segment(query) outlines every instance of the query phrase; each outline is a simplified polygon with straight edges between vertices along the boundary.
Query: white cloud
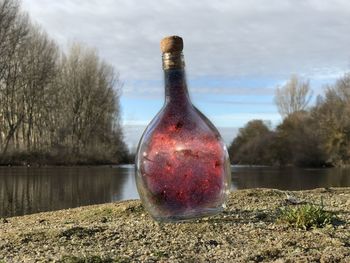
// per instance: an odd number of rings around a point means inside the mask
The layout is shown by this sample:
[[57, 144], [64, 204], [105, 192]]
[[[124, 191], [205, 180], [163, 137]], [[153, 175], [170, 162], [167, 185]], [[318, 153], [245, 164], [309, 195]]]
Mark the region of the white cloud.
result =
[[130, 119], [132, 120], [127, 120], [123, 122], [123, 125], [126, 126], [140, 126], [144, 127], [151, 121], [149, 120], [150, 121], [144, 120], [134, 120]]
[[246, 124], [247, 120], [253, 120], [257, 119], [265, 121], [271, 121], [273, 126], [274, 125], [278, 124], [281, 120], [281, 116], [277, 113], [233, 113], [231, 114], [226, 114], [209, 116], [209, 119], [212, 120], [215, 125], [222, 127], [241, 127]]
[[218, 1], [203, 0], [161, 1], [151, 0], [147, 1], [125, 0], [63, 0], [59, 1], [43, 0], [23, 0], [24, 8], [30, 11], [33, 19], [38, 21], [54, 37], [62, 44], [76, 40], [84, 42], [97, 48], [103, 57], [115, 65], [126, 82], [130, 79], [161, 79], [159, 41], [165, 35], [178, 34], [184, 37], [186, 60], [191, 77], [202, 76], [224, 76], [228, 77], [247, 76], [287, 76], [291, 73], [298, 73], [310, 76], [336, 74], [347, 69], [350, 57], [350, 35], [348, 31], [350, 24], [350, 2], [345, 0], [327, 1], [317, 0], [298, 0], [232, 1], [228, 0]]

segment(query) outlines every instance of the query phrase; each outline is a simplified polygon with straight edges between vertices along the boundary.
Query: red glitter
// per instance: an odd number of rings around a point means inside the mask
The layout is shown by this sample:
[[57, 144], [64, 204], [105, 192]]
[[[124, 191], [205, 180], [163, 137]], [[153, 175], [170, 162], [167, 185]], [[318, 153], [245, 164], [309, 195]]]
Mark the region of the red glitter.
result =
[[172, 110], [167, 110], [159, 115], [155, 123], [151, 123], [150, 128], [145, 134], [139, 151], [138, 164], [140, 172], [139, 184], [142, 184], [144, 194], [143, 198], [151, 209], [157, 209], [157, 212], [168, 216], [181, 214], [190, 211], [218, 206], [222, 204], [225, 193], [226, 179], [227, 172], [224, 165], [226, 161], [226, 150], [216, 130], [214, 130], [197, 114], [197, 110], [193, 107], [188, 107], [186, 111], [181, 114], [171, 114]]

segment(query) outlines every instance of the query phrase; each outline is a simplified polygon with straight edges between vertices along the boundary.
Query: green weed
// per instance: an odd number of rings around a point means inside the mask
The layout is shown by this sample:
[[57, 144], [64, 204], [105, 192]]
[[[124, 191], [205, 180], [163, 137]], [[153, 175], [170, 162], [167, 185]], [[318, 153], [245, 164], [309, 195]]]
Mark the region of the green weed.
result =
[[313, 228], [321, 228], [327, 225], [333, 224], [336, 218], [335, 214], [332, 212], [324, 210], [323, 200], [322, 199], [320, 205], [307, 204], [296, 206], [290, 206], [282, 208], [279, 211], [278, 221], [283, 223], [287, 223], [295, 227], [307, 230]]

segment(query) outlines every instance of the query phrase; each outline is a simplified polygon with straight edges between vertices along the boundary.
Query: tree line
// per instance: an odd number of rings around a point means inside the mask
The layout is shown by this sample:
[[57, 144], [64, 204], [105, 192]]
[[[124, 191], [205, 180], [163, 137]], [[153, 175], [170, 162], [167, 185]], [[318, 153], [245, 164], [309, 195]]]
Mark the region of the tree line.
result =
[[235, 164], [264, 165], [271, 165], [284, 166], [289, 165], [307, 167], [342, 166], [350, 164], [350, 74], [346, 74], [337, 80], [334, 84], [327, 86], [323, 95], [319, 95], [314, 106], [308, 107], [312, 92], [309, 82], [294, 76], [284, 85], [276, 89], [275, 98], [275, 102], [280, 113], [283, 119], [281, 124], [273, 129], [270, 124], [261, 120], [252, 120], [239, 130], [238, 136], [233, 140], [229, 147], [230, 160]]
[[40, 160], [45, 163], [80, 163], [119, 162], [124, 161], [127, 156], [127, 150], [123, 137], [120, 121], [120, 111], [119, 98], [122, 85], [118, 75], [111, 66], [99, 57], [95, 50], [78, 44], [73, 44], [67, 52], [63, 52], [55, 42], [38, 26], [32, 23], [26, 13], [21, 10], [20, 2], [15, 0], [0, 0], [0, 163], [4, 164], [32, 160]]

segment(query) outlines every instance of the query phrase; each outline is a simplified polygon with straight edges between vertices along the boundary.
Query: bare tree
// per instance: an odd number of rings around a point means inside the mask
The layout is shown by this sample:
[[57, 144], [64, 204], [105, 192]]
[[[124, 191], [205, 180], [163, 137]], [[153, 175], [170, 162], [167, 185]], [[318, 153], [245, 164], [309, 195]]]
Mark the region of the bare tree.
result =
[[[29, 24], [28, 17], [18, 11], [18, 6], [9, 1], [6, 0], [0, 3], [0, 12], [4, 12], [1, 19], [1, 23], [5, 24], [6, 28], [2, 30], [0, 37], [3, 41], [0, 47], [0, 52], [2, 53], [0, 73], [0, 103], [1, 107], [0, 112], [0, 122], [2, 121], [0, 128], [0, 136], [3, 136], [2, 152], [1, 156], [4, 156], [9, 146], [10, 141], [13, 140], [16, 147], [18, 147], [18, 140], [14, 137], [15, 133], [20, 126], [24, 119], [23, 96], [23, 88], [25, 85], [25, 79], [23, 73], [27, 65], [25, 64], [23, 59], [25, 51], [27, 47], [27, 39], [29, 28]], [[5, 15], [9, 13], [11, 15]]]
[[26, 85], [23, 90], [24, 94], [25, 119], [22, 128], [23, 141], [28, 151], [39, 149], [43, 144], [48, 143], [47, 136], [48, 116], [43, 112], [47, 113], [46, 109], [50, 108], [50, 97], [47, 95], [51, 95], [52, 83], [56, 73], [57, 68], [56, 63], [58, 55], [58, 50], [56, 45], [53, 41], [49, 39], [45, 32], [36, 27], [33, 27], [30, 32], [28, 40], [28, 48], [24, 58], [28, 65], [23, 73], [25, 76]]
[[118, 76], [110, 65], [100, 60], [95, 51], [82, 46], [78, 44], [74, 44], [71, 48], [67, 56], [63, 56], [60, 77], [63, 93], [63, 101], [65, 102], [64, 119], [60, 135], [62, 140], [71, 147], [74, 153], [79, 154], [83, 152], [93, 152], [98, 151], [103, 152], [110, 151], [110, 146], [115, 136], [121, 136], [121, 131], [119, 125], [119, 92], [121, 85]]
[[277, 106], [278, 110], [282, 117], [286, 117], [291, 114], [300, 111], [306, 110], [307, 106], [310, 101], [312, 97], [312, 91], [310, 87], [309, 81], [302, 80], [295, 75], [292, 75], [290, 79], [286, 84], [281, 87], [276, 87], [275, 98], [275, 102]]
[[119, 122], [120, 118], [119, 96], [121, 87], [119, 76], [110, 65], [100, 59], [96, 51], [77, 44], [72, 46], [71, 50], [66, 54], [60, 52], [55, 42], [50, 39], [46, 33], [37, 26], [33, 25], [26, 14], [20, 11], [20, 2], [16, 0], [0, 0], [0, 161], [4, 160], [6, 156], [16, 153], [35, 153], [52, 155], [63, 156], [68, 160], [72, 156], [79, 158], [93, 158], [101, 160], [116, 160], [126, 152], [126, 147], [123, 141], [122, 129]]
[[21, 36], [15, 26], [18, 20], [19, 14], [19, 5], [18, 1], [12, 0], [0, 0], [0, 80], [5, 72], [7, 64], [6, 63], [8, 59], [13, 53], [15, 50], [13, 49], [14, 45], [12, 44], [16, 43]]
[[319, 99], [312, 113], [314, 118], [317, 122], [318, 126], [317, 130], [321, 132], [323, 139], [323, 144], [322, 146], [327, 153], [329, 158], [328, 162], [338, 165], [350, 162], [350, 74], [345, 74], [344, 76], [339, 78], [336, 83], [327, 87], [325, 95]]

